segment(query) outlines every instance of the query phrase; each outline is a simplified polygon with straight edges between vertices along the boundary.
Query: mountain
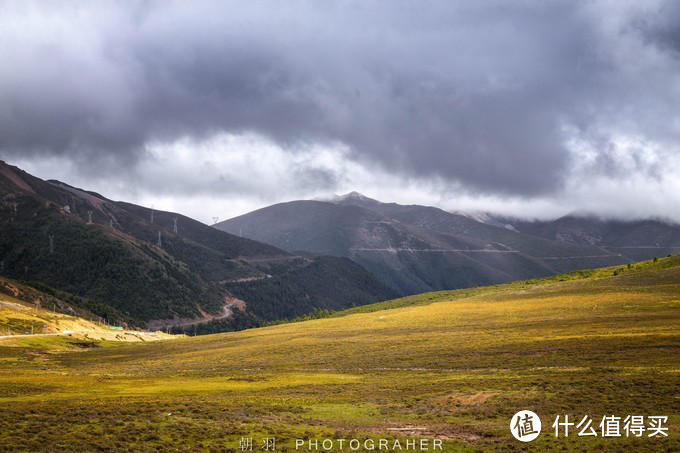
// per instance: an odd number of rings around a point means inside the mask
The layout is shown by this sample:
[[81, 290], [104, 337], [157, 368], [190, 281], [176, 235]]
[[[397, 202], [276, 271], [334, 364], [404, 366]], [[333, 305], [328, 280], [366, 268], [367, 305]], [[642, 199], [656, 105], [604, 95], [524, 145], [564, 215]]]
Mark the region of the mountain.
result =
[[[345, 307], [383, 300], [395, 296], [393, 291], [365, 270], [346, 259], [335, 258], [300, 257], [272, 246], [222, 232], [182, 215], [110, 200], [97, 193], [79, 189], [57, 181], [45, 181], [0, 161], [0, 273], [41, 288], [53, 288], [78, 296], [97, 315], [133, 325], [157, 328], [181, 325], [191, 326], [217, 319], [223, 328], [247, 327], [269, 321], [294, 317], [320, 309]], [[267, 309], [266, 301], [271, 304], [271, 291], [262, 281], [276, 281], [280, 292], [275, 296], [278, 308], [275, 312]], [[310, 283], [315, 278], [339, 289], [334, 295]], [[249, 294], [245, 300], [233, 294]]]
[[270, 244], [286, 250], [348, 257], [372, 272], [401, 294], [409, 294], [440, 289], [461, 288], [550, 275], [575, 269], [616, 264], [626, 262], [624, 257], [590, 244], [572, 244], [519, 233], [510, 229], [486, 224], [462, 215], [447, 212], [437, 208], [417, 205], [406, 206], [393, 203], [382, 203], [357, 193], [325, 200], [306, 200], [277, 204], [216, 224], [216, 228]]
[[491, 215], [487, 218], [492, 222], [505, 224], [514, 229], [523, 233], [553, 240], [577, 244], [590, 244], [626, 257], [632, 260], [641, 260], [670, 255], [677, 253], [680, 249], [680, 225], [671, 221], [659, 219], [650, 219], [629, 221], [610, 219], [602, 219], [594, 216], [570, 214], [554, 220], [546, 221], [529, 221], [512, 218], [505, 218]]

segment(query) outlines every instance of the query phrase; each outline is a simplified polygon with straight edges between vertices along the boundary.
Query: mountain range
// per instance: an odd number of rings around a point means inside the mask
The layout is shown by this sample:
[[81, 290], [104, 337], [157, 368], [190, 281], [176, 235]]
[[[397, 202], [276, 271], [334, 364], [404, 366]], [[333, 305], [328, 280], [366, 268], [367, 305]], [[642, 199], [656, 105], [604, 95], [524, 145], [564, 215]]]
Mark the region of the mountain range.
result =
[[489, 215], [484, 216], [482, 221], [506, 227], [522, 233], [564, 242], [593, 245], [616, 254], [620, 254], [634, 261], [642, 260], [675, 254], [680, 250], [680, 225], [666, 219], [652, 219], [630, 220], [603, 219], [593, 215], [577, 214], [570, 214], [554, 220], [544, 221], [535, 220], [529, 221], [520, 219]]
[[249, 327], [271, 321], [292, 318], [327, 309], [333, 310], [389, 299], [397, 293], [360, 266], [346, 258], [296, 255], [270, 245], [232, 235], [176, 213], [155, 210], [125, 202], [112, 201], [97, 193], [79, 189], [58, 181], [44, 181], [0, 160], [0, 274], [53, 294], [57, 290], [62, 298], [112, 322], [155, 328], [186, 326], [206, 328], [207, 320], [221, 330]]
[[384, 300], [403, 295], [441, 289], [455, 289], [546, 276], [571, 270], [611, 265], [670, 254], [680, 250], [680, 227], [662, 220], [618, 221], [571, 215], [552, 221], [529, 221], [486, 214], [476, 215], [448, 212], [434, 207], [385, 203], [354, 193], [325, 200], [304, 200], [274, 205], [210, 226], [176, 213], [161, 211], [120, 201], [55, 180], [44, 181], [0, 160], [0, 275], [62, 299], [72, 306], [117, 323], [150, 328], [192, 329], [199, 332], [231, 330]]
[[435, 207], [380, 202], [353, 192], [326, 200], [303, 200], [277, 204], [216, 224], [216, 228], [276, 246], [285, 250], [348, 257], [376, 275], [385, 283], [403, 295], [442, 289], [462, 288], [545, 276], [577, 269], [614, 265], [631, 261], [625, 254], [592, 243], [560, 240], [526, 232], [488, 216], [488, 222], [477, 221], [472, 216], [449, 212]]

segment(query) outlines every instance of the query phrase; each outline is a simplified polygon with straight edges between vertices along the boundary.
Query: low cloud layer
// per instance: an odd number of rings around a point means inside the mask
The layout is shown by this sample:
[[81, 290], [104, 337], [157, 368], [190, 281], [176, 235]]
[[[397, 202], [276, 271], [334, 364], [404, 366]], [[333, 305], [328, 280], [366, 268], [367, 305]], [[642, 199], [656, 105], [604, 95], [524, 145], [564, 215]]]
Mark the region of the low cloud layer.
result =
[[[162, 200], [180, 210], [200, 200], [209, 210], [225, 209], [226, 199], [235, 200], [225, 216], [269, 202], [361, 188], [384, 200], [433, 202], [445, 207], [506, 208], [518, 214], [548, 216], [565, 209], [601, 211], [619, 216], [659, 215], [680, 218], [674, 195], [680, 175], [680, 9], [674, 1], [512, 2], [323, 2], [295, 1], [287, 2], [257, 1], [239, 2], [5, 2], [0, 5], [0, 59], [0, 156], [50, 177], [60, 177], [109, 194], [131, 196], [139, 201]], [[616, 191], [636, 190], [634, 196], [615, 198]]]

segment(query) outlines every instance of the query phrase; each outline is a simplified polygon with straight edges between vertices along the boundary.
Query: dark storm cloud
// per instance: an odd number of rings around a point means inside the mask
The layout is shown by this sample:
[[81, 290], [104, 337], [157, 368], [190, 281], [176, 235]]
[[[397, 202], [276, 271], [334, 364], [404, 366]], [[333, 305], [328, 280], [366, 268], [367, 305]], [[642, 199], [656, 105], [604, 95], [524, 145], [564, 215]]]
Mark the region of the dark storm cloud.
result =
[[632, 20], [632, 27], [637, 28], [648, 41], [652, 44], [674, 52], [680, 58], [680, 3], [676, 2], [665, 2], [658, 8], [659, 14], [655, 15], [643, 15]]
[[[669, 1], [639, 5], [623, 2], [526, 1], [350, 2], [119, 2], [3, 3], [0, 9], [3, 69], [0, 73], [0, 150], [4, 156], [62, 155], [92, 169], [103, 169], [101, 162], [133, 168], [149, 143], [174, 141], [185, 136], [197, 141], [221, 132], [259, 134], [294, 152], [298, 144], [345, 144], [355, 159], [415, 178], [439, 177], [485, 193], [533, 195], [559, 190], [576, 162], [566, 143], [576, 138], [602, 150], [591, 170], [614, 174], [619, 169], [617, 153], [607, 153], [620, 133], [633, 134], [645, 141], [677, 144], [678, 38], [677, 6]], [[311, 176], [310, 185], [329, 185], [327, 175]]]

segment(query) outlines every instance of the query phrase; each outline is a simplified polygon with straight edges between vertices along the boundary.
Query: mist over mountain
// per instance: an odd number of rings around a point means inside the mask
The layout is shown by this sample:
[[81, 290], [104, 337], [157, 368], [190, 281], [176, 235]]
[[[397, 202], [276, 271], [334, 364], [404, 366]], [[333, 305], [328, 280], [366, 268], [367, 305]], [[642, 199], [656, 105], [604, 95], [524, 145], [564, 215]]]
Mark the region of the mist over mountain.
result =
[[[462, 217], [491, 226], [555, 241], [596, 246], [635, 261], [676, 254], [680, 249], [680, 224], [669, 219], [654, 218], [627, 220], [582, 213], [572, 213], [553, 220], [529, 220], [482, 212], [466, 212], [462, 211], [450, 213], [437, 208], [422, 206], [404, 206], [394, 203], [381, 203], [357, 192], [352, 192], [345, 195], [332, 197], [327, 200], [339, 204], [361, 206], [387, 215], [404, 222], [445, 232], [467, 232], [470, 225], [475, 225], [477, 236], [484, 235], [477, 225], [460, 218]], [[511, 235], [504, 240], [512, 243]]]
[[670, 220], [656, 219], [632, 220], [610, 219], [600, 218], [593, 215], [575, 214], [570, 214], [551, 221], [532, 221], [489, 215], [486, 218], [485, 222], [512, 228], [523, 233], [558, 241], [580, 244], [590, 244], [621, 255], [635, 261], [670, 255], [680, 251], [680, 225]]
[[508, 228], [483, 223], [464, 215], [451, 213], [434, 207], [384, 203], [353, 192], [344, 196], [333, 197], [327, 200], [303, 200], [277, 204], [216, 224], [216, 228], [273, 245], [289, 251], [299, 251], [348, 257], [372, 272], [393, 288], [403, 294], [440, 289], [460, 288], [542, 276], [576, 269], [617, 264], [629, 261], [625, 256], [591, 244], [573, 243], [524, 234]]

